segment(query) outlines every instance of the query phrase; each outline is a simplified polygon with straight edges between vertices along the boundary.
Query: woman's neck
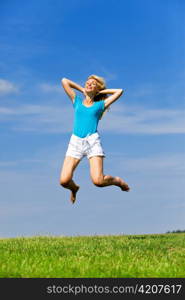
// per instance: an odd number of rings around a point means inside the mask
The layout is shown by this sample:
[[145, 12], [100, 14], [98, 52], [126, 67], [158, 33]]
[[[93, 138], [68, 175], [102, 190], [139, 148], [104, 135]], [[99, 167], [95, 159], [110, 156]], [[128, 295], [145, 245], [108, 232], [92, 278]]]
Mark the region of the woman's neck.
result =
[[94, 102], [94, 95], [86, 95], [85, 102], [90, 104]]

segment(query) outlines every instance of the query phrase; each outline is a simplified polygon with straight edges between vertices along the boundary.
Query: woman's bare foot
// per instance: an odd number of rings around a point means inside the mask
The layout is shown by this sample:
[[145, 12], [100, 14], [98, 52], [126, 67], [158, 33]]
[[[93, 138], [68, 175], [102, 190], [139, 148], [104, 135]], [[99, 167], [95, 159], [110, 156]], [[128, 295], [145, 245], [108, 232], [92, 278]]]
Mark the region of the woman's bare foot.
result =
[[124, 191], [128, 192], [130, 189], [130, 188], [127, 183], [120, 178], [121, 177], [116, 177], [116, 181], [118, 182], [118, 186], [120, 187], [122, 191]]
[[80, 187], [80, 186], [77, 185], [76, 189], [72, 191], [71, 190], [71, 195], [70, 199], [73, 204], [75, 203], [76, 199], [76, 194], [78, 191]]

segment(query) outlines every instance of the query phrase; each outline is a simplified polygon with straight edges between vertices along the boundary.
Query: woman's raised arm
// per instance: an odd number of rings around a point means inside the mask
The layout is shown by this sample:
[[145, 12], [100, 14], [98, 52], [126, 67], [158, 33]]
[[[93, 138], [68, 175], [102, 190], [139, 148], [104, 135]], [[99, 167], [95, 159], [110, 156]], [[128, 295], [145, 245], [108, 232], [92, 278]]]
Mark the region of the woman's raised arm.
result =
[[123, 93], [123, 89], [106, 89], [102, 90], [98, 93], [101, 94], [113, 94], [104, 100], [105, 104], [105, 108], [107, 108], [109, 106], [119, 98]]
[[79, 91], [83, 93], [84, 89], [84, 88], [72, 81], [66, 78], [62, 78], [61, 82], [64, 89], [67, 94], [71, 99], [73, 101], [75, 97], [75, 95], [76, 95], [74, 90], [73, 89], [79, 90]]

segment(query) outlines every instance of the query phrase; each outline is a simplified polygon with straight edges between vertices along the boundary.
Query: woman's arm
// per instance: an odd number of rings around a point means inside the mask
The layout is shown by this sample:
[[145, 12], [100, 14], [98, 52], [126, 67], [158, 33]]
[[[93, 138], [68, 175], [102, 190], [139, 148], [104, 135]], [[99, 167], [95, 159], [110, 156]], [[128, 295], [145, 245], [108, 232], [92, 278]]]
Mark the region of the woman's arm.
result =
[[63, 78], [61, 81], [63, 87], [68, 96], [70, 97], [72, 101], [74, 100], [75, 96], [76, 95], [74, 90], [73, 89], [79, 90], [79, 91], [83, 93], [84, 92], [84, 88], [72, 81], [66, 78]]
[[104, 100], [105, 104], [105, 108], [106, 108], [112, 104], [114, 102], [123, 94], [123, 90], [121, 89], [106, 89], [102, 90], [98, 93], [101, 94], [113, 94]]

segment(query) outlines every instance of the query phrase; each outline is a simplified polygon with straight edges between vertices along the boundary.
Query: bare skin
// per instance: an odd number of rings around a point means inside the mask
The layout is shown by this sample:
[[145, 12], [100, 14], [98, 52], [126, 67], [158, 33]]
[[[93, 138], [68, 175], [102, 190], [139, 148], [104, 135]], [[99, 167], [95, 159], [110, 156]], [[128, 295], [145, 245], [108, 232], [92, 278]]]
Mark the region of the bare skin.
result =
[[70, 180], [68, 184], [67, 182], [67, 185], [63, 185], [62, 183], [63, 187], [64, 187], [70, 190], [71, 190], [70, 199], [70, 201], [74, 204], [76, 200], [76, 195], [80, 187], [80, 186], [76, 184], [73, 180]]
[[60, 180], [60, 184], [65, 188], [69, 189], [71, 191], [70, 200], [73, 204], [76, 200], [76, 195], [80, 187], [80, 186], [75, 183], [72, 179], [74, 170], [75, 170], [80, 161], [79, 159], [68, 156], [66, 156], [64, 160], [63, 166], [61, 172]]
[[118, 186], [122, 189], [120, 190], [128, 192], [130, 191], [130, 188], [126, 182], [124, 181], [119, 177], [115, 177], [118, 182]]
[[[103, 187], [113, 185], [120, 187], [121, 190], [126, 192], [130, 191], [130, 188], [126, 182], [118, 176], [114, 177], [110, 175], [104, 175], [103, 172], [103, 157], [101, 156], [94, 156], [89, 159], [90, 167], [90, 173], [92, 181], [95, 185], [99, 187]], [[80, 186], [76, 184], [72, 178], [74, 170], [75, 170], [80, 161], [81, 160], [68, 156], [66, 156], [64, 162], [63, 167], [61, 172], [60, 183], [63, 187], [69, 189], [71, 192], [70, 197], [70, 201], [74, 204], [76, 200], [76, 195], [80, 187]]]
[[71, 193], [70, 199], [73, 204], [74, 204], [74, 203], [76, 200], [76, 195], [80, 187], [79, 185], [76, 185], [76, 188], [73, 190], [72, 188]]
[[[94, 98], [96, 94], [112, 94], [105, 100], [105, 106], [106, 108], [114, 102], [122, 95], [123, 91], [122, 89], [108, 89], [100, 90], [96, 80], [94, 79], [88, 79], [85, 84], [84, 88], [70, 80], [63, 77], [62, 82], [65, 91], [73, 102], [75, 97], [75, 93], [73, 89], [75, 89], [83, 93], [85, 97], [83, 103], [88, 106], [91, 106], [94, 102]], [[126, 182], [122, 178], [118, 177], [119, 176], [114, 177], [110, 175], [103, 175], [103, 156], [94, 156], [89, 159], [90, 169], [90, 173], [92, 181], [96, 186], [101, 187], [113, 185], [120, 187], [121, 190], [127, 192], [131, 189]], [[70, 197], [70, 201], [74, 204], [76, 200], [76, 196], [80, 186], [76, 184], [72, 178], [73, 177], [73, 173], [80, 161], [79, 159], [70, 156], [66, 156], [63, 165], [60, 178], [60, 184], [65, 188], [69, 189], [71, 192]]]
[[124, 191], [128, 192], [130, 189], [130, 188], [126, 182], [121, 178], [117, 176], [115, 177], [114, 177], [110, 175], [104, 175], [103, 172], [103, 157], [101, 156], [94, 156], [89, 159], [90, 167], [90, 173], [92, 181], [96, 186], [103, 187], [113, 185], [120, 187], [122, 191]]

